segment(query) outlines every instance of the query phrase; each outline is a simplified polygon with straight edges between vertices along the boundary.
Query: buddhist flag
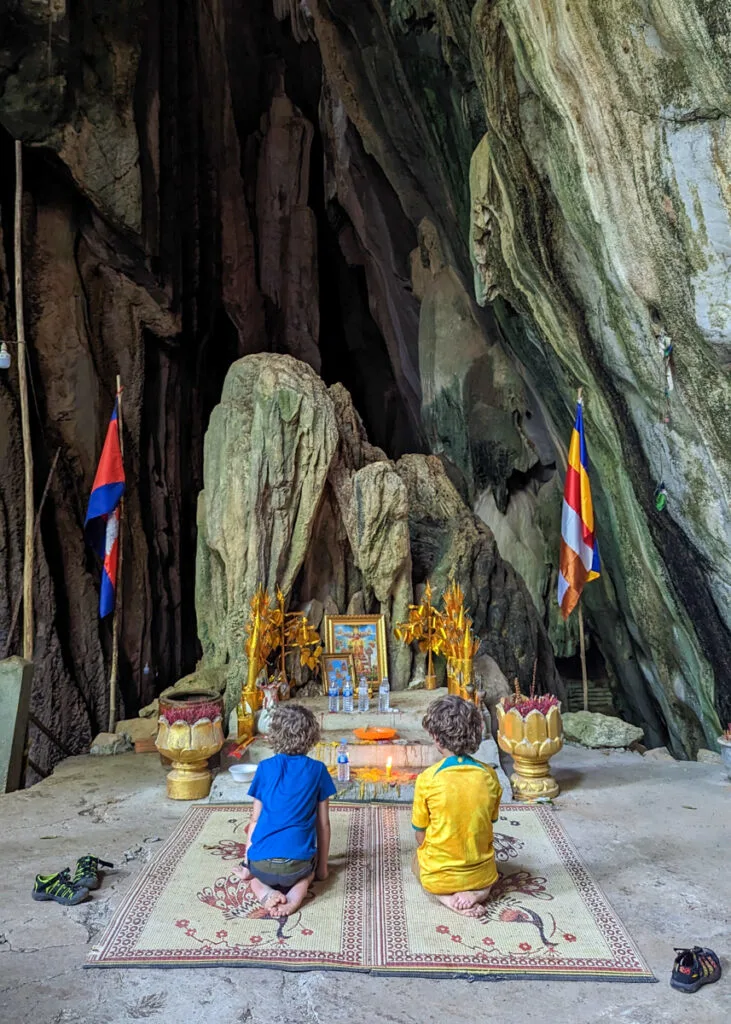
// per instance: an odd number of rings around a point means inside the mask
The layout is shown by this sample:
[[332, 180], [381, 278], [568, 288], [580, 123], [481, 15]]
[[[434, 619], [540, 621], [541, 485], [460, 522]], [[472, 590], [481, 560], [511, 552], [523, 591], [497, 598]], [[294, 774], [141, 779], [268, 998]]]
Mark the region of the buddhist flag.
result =
[[569, 451], [563, 503], [560, 558], [558, 582], [558, 602], [564, 619], [568, 618], [578, 602], [585, 583], [597, 578], [601, 571], [599, 554], [595, 531], [594, 517], [583, 422], [583, 402], [579, 397]]
[[85, 534], [87, 542], [97, 553], [103, 561], [100, 595], [99, 614], [102, 619], [114, 610], [119, 549], [120, 502], [125, 491], [125, 478], [119, 434], [118, 400], [114, 407], [90, 497], [85, 523]]

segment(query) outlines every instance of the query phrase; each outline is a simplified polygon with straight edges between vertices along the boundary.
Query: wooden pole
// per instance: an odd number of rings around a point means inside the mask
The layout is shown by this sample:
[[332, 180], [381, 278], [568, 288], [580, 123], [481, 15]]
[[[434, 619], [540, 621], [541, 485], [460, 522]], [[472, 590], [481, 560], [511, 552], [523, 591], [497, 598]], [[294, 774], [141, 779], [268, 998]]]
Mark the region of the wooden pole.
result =
[[[41, 517], [52, 479], [54, 473], [62, 450], [58, 447], [52, 464], [35, 518], [34, 533], [34, 543], [38, 536]], [[3, 657], [8, 658], [22, 603], [23, 593], [22, 588], [17, 597], [13, 610], [10, 628], [7, 637], [5, 651]]]
[[[118, 558], [116, 588], [112, 632], [112, 658], [110, 676], [109, 732], [113, 734], [116, 724], [116, 702], [118, 675], [119, 649], [119, 633], [121, 614], [123, 586], [123, 552], [124, 522], [124, 495], [120, 501], [119, 511]], [[116, 387], [118, 430], [120, 449], [123, 462], [124, 456], [121, 379], [117, 374]]]
[[586, 662], [584, 626], [581, 598], [577, 604], [579, 628], [580, 650], [580, 656], [582, 673], [583, 695], [583, 707], [584, 711], [588, 711], [588, 682]]
[[34, 632], [33, 601], [34, 547], [33, 455], [30, 430], [26, 348], [23, 295], [22, 232], [23, 165], [21, 141], [15, 140], [15, 153], [14, 268], [15, 290], [16, 334], [18, 357], [19, 387], [24, 465], [25, 519], [23, 575], [23, 658], [29, 661], [33, 661]]

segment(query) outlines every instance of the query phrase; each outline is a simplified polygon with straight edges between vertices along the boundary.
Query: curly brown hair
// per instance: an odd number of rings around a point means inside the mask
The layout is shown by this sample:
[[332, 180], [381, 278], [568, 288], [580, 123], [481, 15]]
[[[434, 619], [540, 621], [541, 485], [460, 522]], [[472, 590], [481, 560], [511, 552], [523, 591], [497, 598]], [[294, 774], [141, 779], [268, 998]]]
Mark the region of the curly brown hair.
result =
[[307, 708], [299, 704], [286, 702], [278, 705], [272, 716], [269, 738], [270, 743], [276, 753], [295, 755], [305, 754], [320, 740], [320, 729], [314, 714]]
[[483, 733], [483, 721], [481, 713], [475, 704], [455, 695], [448, 695], [433, 702], [428, 708], [422, 722], [423, 727], [440, 747], [458, 756], [472, 755], [481, 744]]

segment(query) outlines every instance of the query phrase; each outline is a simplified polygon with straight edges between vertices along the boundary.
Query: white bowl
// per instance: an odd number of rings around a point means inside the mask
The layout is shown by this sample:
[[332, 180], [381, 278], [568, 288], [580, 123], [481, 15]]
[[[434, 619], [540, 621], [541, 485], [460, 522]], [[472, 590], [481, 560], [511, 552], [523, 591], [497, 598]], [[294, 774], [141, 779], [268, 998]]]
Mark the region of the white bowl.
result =
[[231, 764], [228, 770], [233, 779], [237, 782], [252, 782], [256, 769], [256, 764], [247, 763]]

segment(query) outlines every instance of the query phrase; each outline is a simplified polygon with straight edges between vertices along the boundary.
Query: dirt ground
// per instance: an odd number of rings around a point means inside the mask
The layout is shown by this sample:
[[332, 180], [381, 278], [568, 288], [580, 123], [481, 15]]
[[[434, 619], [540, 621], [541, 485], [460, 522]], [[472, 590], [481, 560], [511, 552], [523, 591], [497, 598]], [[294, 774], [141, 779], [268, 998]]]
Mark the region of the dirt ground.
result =
[[[100, 934], [134, 877], [188, 807], [165, 799], [164, 775], [157, 754], [68, 759], [47, 781], [27, 791], [0, 797], [0, 863], [3, 885], [0, 907], [0, 1021], [5, 1024], [119, 1024], [144, 1020], [166, 1024], [336, 1024], [347, 1017], [361, 1023], [434, 1024], [460, 1019], [465, 1024], [532, 1024], [613, 1022], [631, 1024], [727, 1024], [731, 1018], [731, 880], [729, 850], [731, 831], [731, 786], [719, 766], [677, 762], [651, 762], [629, 752], [607, 753], [568, 747], [553, 761], [562, 792], [555, 808], [588, 869], [606, 893], [659, 980], [659, 984], [526, 981], [478, 982], [374, 978], [369, 976], [282, 972], [232, 968], [190, 969], [82, 970], [89, 947]], [[94, 853], [117, 865], [90, 902], [72, 909], [33, 901], [30, 896], [34, 874], [70, 865], [83, 853]], [[687, 997], [667, 985], [675, 946], [708, 945], [720, 954], [726, 974], [721, 981]]]

